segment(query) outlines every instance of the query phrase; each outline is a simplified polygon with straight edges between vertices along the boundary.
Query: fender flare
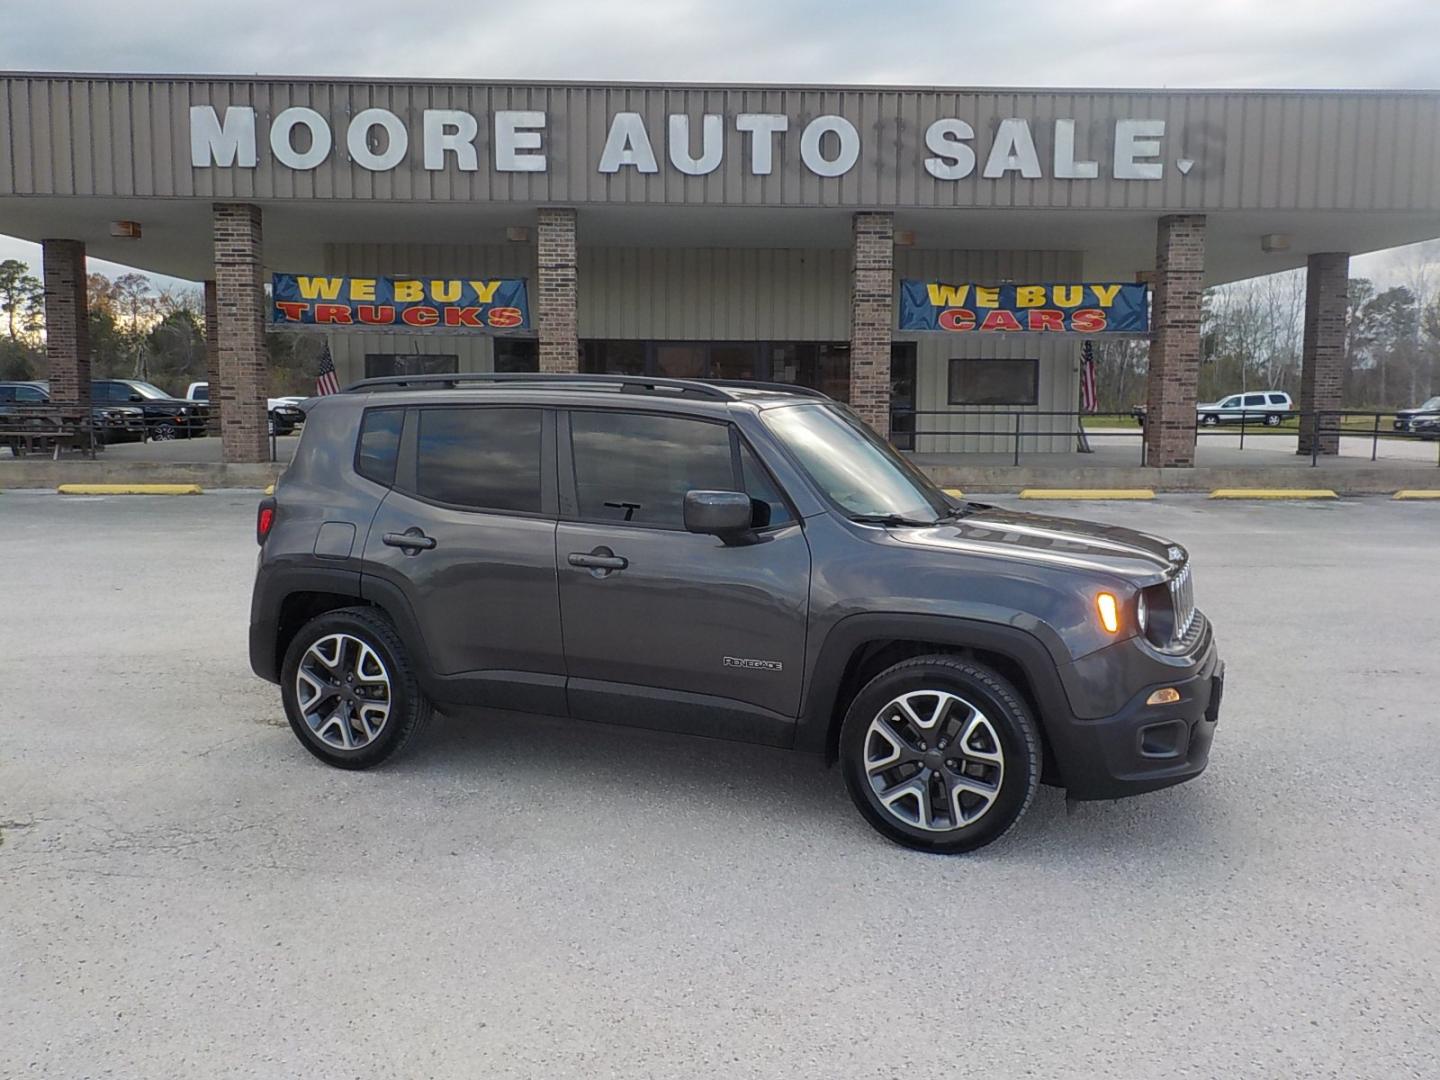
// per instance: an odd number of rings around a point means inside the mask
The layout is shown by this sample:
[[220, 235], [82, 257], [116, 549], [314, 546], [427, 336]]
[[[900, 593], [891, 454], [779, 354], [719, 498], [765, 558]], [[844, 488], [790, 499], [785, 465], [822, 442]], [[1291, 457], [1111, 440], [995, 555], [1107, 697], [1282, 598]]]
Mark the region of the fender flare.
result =
[[297, 593], [326, 593], [349, 598], [378, 609], [392, 622], [416, 668], [417, 677], [428, 691], [432, 681], [424, 640], [410, 605], [403, 592], [392, 584], [352, 569], [300, 566], [271, 568], [265, 572], [263, 586], [258, 586], [252, 604], [250, 635], [251, 666], [257, 675], [272, 682], [279, 682], [282, 659], [278, 654], [280, 616], [285, 600]]
[[832, 733], [844, 717], [837, 715], [837, 700], [851, 659], [865, 645], [898, 641], [921, 641], [952, 648], [971, 648], [999, 654], [1016, 663], [1024, 672], [1040, 715], [1036, 718], [1048, 734], [1071, 718], [1071, 710], [1054, 655], [1039, 637], [1017, 627], [970, 618], [915, 614], [874, 614], [855, 614], [840, 621], [828, 632], [819, 650], [805, 693], [794, 750], [827, 755]]

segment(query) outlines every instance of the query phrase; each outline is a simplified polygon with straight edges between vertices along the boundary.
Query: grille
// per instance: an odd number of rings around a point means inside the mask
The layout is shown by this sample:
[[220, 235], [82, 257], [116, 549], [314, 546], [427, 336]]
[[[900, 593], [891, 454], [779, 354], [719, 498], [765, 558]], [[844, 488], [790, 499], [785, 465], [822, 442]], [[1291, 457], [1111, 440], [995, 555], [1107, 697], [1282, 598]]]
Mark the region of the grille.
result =
[[1190, 565], [1188, 563], [1168, 582], [1175, 619], [1174, 640], [1178, 642], [1186, 637], [1195, 620], [1196, 614], [1193, 591], [1193, 582]]

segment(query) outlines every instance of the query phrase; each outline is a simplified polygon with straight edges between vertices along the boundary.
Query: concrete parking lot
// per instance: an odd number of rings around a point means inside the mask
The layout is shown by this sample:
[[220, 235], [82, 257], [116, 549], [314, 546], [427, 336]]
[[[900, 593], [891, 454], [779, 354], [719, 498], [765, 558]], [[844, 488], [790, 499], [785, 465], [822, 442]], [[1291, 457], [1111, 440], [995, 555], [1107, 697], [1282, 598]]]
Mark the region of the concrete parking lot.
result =
[[1191, 784], [1135, 800], [1073, 806], [1048, 788], [1005, 842], [968, 858], [925, 857], [881, 841], [849, 806], [839, 775], [808, 759], [744, 746], [510, 715], [436, 722], [413, 752], [382, 770], [355, 775], [325, 768], [302, 750], [283, 722], [277, 690], [250, 675], [245, 649], [256, 493], [100, 500], [8, 492], [0, 501], [0, 1077], [934, 1077], [1436, 1077], [1440, 1060], [1440, 506], [1363, 498], [1325, 504], [1212, 504], [1197, 498], [1045, 508], [1139, 526], [1183, 540], [1195, 554], [1198, 598], [1216, 623], [1230, 678], [1209, 772]]

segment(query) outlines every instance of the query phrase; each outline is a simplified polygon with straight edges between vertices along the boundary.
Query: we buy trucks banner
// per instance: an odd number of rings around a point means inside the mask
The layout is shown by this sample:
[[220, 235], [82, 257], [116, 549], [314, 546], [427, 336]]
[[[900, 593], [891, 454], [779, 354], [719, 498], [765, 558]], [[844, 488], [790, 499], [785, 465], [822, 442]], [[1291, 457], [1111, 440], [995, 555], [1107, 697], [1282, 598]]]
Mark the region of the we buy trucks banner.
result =
[[331, 326], [471, 329], [482, 332], [513, 332], [531, 329], [526, 281], [522, 278], [346, 277], [297, 275], [277, 273], [272, 276], [273, 325], [318, 325]]
[[1071, 332], [1085, 334], [1114, 333], [1143, 333], [1148, 331], [1147, 287], [1143, 284], [1120, 283], [957, 285], [915, 280], [902, 280], [899, 325], [901, 331], [970, 332]]

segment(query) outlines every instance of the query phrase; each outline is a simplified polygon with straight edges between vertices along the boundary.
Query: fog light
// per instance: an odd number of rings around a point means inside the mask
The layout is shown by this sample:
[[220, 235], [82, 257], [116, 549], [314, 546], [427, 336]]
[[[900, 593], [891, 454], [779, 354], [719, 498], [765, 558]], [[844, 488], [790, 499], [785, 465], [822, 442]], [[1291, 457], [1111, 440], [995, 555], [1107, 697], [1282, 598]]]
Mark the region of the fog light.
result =
[[1171, 687], [1161, 689], [1154, 692], [1147, 698], [1146, 705], [1149, 706], [1171, 704], [1181, 701], [1181, 693], [1176, 689]]

